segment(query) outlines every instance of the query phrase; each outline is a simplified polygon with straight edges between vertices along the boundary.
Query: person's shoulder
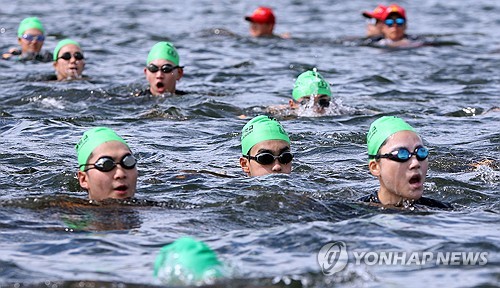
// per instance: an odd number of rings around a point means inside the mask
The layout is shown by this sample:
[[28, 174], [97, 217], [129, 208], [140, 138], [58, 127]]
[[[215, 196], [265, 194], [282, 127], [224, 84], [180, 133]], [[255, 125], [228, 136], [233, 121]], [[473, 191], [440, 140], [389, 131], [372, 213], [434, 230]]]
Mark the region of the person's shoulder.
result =
[[417, 204], [435, 208], [447, 209], [451, 209], [454, 207], [449, 203], [448, 203], [437, 200], [430, 198], [424, 197], [422, 197], [416, 201], [415, 204]]

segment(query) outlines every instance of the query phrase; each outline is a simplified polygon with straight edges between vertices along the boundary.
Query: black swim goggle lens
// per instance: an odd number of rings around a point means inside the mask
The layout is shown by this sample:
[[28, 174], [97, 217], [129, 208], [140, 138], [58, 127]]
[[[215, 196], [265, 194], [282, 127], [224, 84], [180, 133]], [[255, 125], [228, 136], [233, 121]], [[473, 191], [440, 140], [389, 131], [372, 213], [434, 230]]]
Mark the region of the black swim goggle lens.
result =
[[413, 155], [415, 155], [418, 161], [422, 161], [426, 159], [429, 155], [429, 151], [427, 148], [423, 147], [417, 147], [414, 152], [410, 152], [408, 149], [404, 148], [400, 148], [397, 150], [393, 151], [390, 153], [379, 155], [370, 155], [371, 157], [376, 159], [385, 158], [395, 161], [400, 162], [405, 162], [409, 160]]
[[258, 163], [262, 165], [268, 165], [273, 163], [277, 159], [282, 164], [286, 164], [290, 163], [293, 159], [293, 154], [289, 152], [284, 152], [281, 154], [277, 156], [267, 152], [263, 152], [265, 153], [260, 153], [255, 156], [246, 155], [242, 155], [245, 157], [250, 160], [254, 160]]
[[174, 66], [169, 64], [165, 64], [160, 67], [154, 64], [150, 64], [145, 68], [152, 73], [155, 73], [159, 71], [160, 70], [164, 73], [169, 73], [178, 68], [184, 68], [181, 66]]
[[70, 60], [73, 55], [73, 57], [77, 60], [80, 60], [84, 59], [84, 55], [80, 52], [76, 52], [72, 55], [70, 52], [66, 52], [64, 53], [57, 59]]
[[[320, 98], [317, 103], [319, 106], [324, 107], [329, 107], [330, 103], [330, 99], [326, 98]], [[301, 106], [302, 105], [307, 105], [309, 103], [310, 99], [307, 98], [300, 101]]]
[[130, 154], [126, 154], [128, 155], [123, 156], [119, 163], [115, 162], [114, 161], [111, 157], [107, 156], [102, 157], [98, 159], [95, 163], [91, 164], [84, 164], [80, 165], [80, 169], [83, 166], [87, 166], [92, 165], [93, 167], [88, 168], [84, 170], [86, 172], [91, 169], [96, 169], [102, 172], [108, 172], [112, 170], [119, 164], [125, 169], [129, 170], [135, 168], [137, 162], [136, 158], [132, 155]]

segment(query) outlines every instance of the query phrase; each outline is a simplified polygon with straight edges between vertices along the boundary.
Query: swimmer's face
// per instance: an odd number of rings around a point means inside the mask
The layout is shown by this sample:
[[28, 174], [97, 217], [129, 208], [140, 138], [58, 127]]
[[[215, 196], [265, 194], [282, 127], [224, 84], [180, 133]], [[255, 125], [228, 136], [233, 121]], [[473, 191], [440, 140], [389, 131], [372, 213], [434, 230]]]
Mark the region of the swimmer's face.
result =
[[[18, 38], [18, 41], [21, 47], [22, 53], [38, 53], [41, 51], [44, 41], [40, 41], [36, 40], [36, 36], [31, 42], [26, 39], [22, 38]], [[34, 28], [30, 28], [32, 29], [28, 29], [22, 34], [32, 35], [30, 36], [35, 36], [43, 35], [42, 31], [39, 30]]]
[[270, 23], [260, 23], [250, 22], [250, 32], [251, 36], [256, 37], [268, 36], [272, 36], [273, 34], [274, 24]]
[[[166, 93], [175, 93], [176, 87], [176, 82], [182, 78], [183, 74], [183, 68], [177, 68], [167, 73], [163, 72], [160, 68], [157, 72], [151, 72], [146, 68], [144, 68], [144, 73], [148, 81], [150, 86], [150, 90], [151, 94], [156, 95], [160, 95]], [[164, 59], [155, 59], [149, 63], [161, 67], [166, 64], [174, 66], [176, 65], [172, 62]]]
[[[269, 174], [278, 173], [290, 174], [292, 166], [292, 162], [285, 164], [280, 163], [278, 159], [275, 159], [272, 163], [267, 165], [263, 165], [259, 163], [254, 159], [250, 160], [244, 157], [240, 157], [240, 163], [242, 170], [249, 176], [260, 176]], [[284, 152], [290, 152], [290, 146], [288, 142], [281, 140], [268, 140], [255, 144], [250, 150], [248, 154], [251, 156], [255, 156], [260, 153], [270, 153], [276, 156], [280, 155]]]
[[[406, 28], [406, 21], [405, 24], [401, 26], [394, 24], [390, 26], [388, 26], [384, 23], [382, 27], [382, 31], [384, 35], [384, 38], [389, 39], [393, 41], [398, 41], [403, 39], [405, 34]], [[396, 20], [397, 18], [401, 18], [403, 17], [396, 13], [392, 14], [391, 13], [387, 19], [391, 19]]]
[[[72, 80], [81, 78], [85, 65], [85, 59], [80, 59], [79, 55], [83, 55], [81, 48], [73, 44], [69, 44], [64, 46], [59, 50], [58, 55], [58, 59], [53, 64], [57, 77], [58, 81], [65, 80]], [[60, 57], [70, 56], [72, 57], [67, 60]]]
[[[398, 203], [403, 199], [417, 200], [423, 195], [424, 184], [428, 167], [428, 158], [419, 162], [414, 154], [407, 162], [397, 162], [386, 158], [382, 158], [376, 161], [371, 161], [369, 165], [371, 174], [379, 178], [380, 183], [379, 198], [383, 204], [394, 204]], [[421, 139], [415, 132], [409, 131], [399, 131], [388, 138], [386, 142], [380, 149], [378, 154], [388, 154], [401, 148], [405, 148], [412, 152], [419, 147], [424, 147], [423, 143]]]
[[[138, 174], [137, 167], [130, 169], [125, 169], [119, 164], [110, 171], [104, 172], [95, 169], [91, 169], [85, 172], [79, 170], [78, 177], [81, 187], [87, 190], [89, 194], [89, 198], [95, 200], [101, 200], [110, 198], [117, 199], [121, 199], [133, 197], [135, 193]], [[102, 144], [95, 149], [86, 163], [94, 163], [100, 158], [105, 156], [110, 157], [114, 160], [115, 163], [119, 163], [124, 156], [132, 153], [127, 146], [121, 142], [117, 141], [110, 141]]]
[[316, 95], [312, 98], [314, 98], [314, 102], [312, 104], [311, 97], [312, 96], [306, 96], [299, 98], [297, 102], [299, 103], [299, 105], [305, 109], [310, 109], [308, 108], [312, 107], [313, 111], [318, 114], [322, 114], [326, 113], [326, 108], [329, 107], [330, 103], [330, 98], [326, 95]]

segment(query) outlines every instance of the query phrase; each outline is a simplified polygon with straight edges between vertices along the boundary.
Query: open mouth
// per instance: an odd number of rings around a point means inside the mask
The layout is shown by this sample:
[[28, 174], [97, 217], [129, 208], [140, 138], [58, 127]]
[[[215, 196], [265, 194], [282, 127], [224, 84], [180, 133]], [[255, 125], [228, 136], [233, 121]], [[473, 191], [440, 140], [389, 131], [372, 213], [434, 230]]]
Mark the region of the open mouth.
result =
[[164, 84], [161, 82], [159, 82], [156, 84], [157, 88], [164, 88]]
[[420, 183], [422, 177], [419, 175], [414, 175], [414, 176], [410, 178], [409, 183], [412, 184], [416, 184]]
[[120, 192], [124, 192], [126, 191], [128, 187], [125, 185], [122, 185], [115, 187], [114, 190]]

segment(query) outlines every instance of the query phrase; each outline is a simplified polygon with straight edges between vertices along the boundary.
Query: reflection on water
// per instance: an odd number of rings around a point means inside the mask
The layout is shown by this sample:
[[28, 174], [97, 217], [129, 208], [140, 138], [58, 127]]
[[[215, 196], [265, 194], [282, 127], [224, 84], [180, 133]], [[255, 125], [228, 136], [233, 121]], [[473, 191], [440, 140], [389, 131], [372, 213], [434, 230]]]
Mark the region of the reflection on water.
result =
[[[254, 3], [232, 0], [231, 5], [202, 0], [167, 5], [160, 1], [85, 1], [71, 3], [49, 0], [44, 4], [14, 1], [3, 3], [0, 46], [3, 51], [16, 44], [16, 30], [22, 14], [40, 16], [49, 33], [43, 48], [51, 50], [61, 38], [70, 37], [85, 47], [87, 79], [61, 83], [45, 79], [54, 72], [51, 63], [0, 61], [0, 242], [0, 286], [93, 287], [129, 287], [155, 285], [151, 269], [157, 250], [185, 234], [207, 242], [237, 273], [216, 287], [290, 287], [375, 286], [460, 286], [496, 285], [498, 256], [499, 166], [498, 98], [500, 61], [496, 18], [500, 9], [498, 2], [479, 0], [465, 10], [461, 1], [438, 3], [428, 0], [404, 4], [410, 19], [408, 32], [431, 40], [433, 45], [412, 49], [384, 49], [357, 45], [365, 25], [360, 13], [373, 7], [368, 1], [273, 2], [278, 18], [276, 33], [290, 32], [291, 39], [256, 39], [248, 37], [248, 25], [242, 16], [255, 9]], [[431, 152], [424, 196], [454, 204], [453, 211], [385, 209], [356, 202], [357, 198], [375, 191], [378, 181], [368, 173], [365, 135], [371, 122], [383, 115], [399, 115], [416, 128]], [[138, 198], [121, 201], [90, 202], [77, 183], [75, 145], [84, 130], [97, 126], [109, 126], [127, 139], [138, 159]], [[483, 266], [443, 266], [421, 267], [349, 265], [342, 271], [330, 277], [323, 275], [315, 257], [322, 246], [332, 241], [344, 241], [350, 251], [488, 251], [489, 263]], [[251, 117], [268, 112], [280, 119], [290, 136], [294, 157], [292, 174], [245, 178], [238, 163], [241, 128]], [[178, 87], [187, 95], [132, 96], [147, 86], [143, 71], [148, 49], [157, 41], [173, 41], [186, 68]], [[269, 107], [289, 104], [296, 75], [316, 67], [331, 84], [333, 102], [321, 118], [310, 109], [270, 111]], [[70, 11], [77, 11], [78, 17], [68, 17]]]

